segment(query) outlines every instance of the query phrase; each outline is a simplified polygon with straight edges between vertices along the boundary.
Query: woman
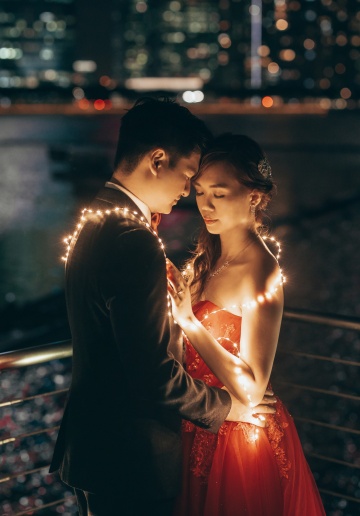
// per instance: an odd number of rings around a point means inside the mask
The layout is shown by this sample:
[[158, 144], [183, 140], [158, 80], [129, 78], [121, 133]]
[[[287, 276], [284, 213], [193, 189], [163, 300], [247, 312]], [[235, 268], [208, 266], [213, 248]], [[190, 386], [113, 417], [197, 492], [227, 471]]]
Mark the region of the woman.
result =
[[[255, 406], [260, 402], [268, 386], [279, 335], [283, 308], [283, 277], [277, 261], [261, 236], [263, 213], [271, 198], [274, 186], [269, 163], [258, 145], [247, 136], [223, 135], [215, 140], [203, 159], [194, 183], [198, 208], [205, 224], [200, 233], [196, 250], [185, 270], [186, 279], [172, 264], [168, 262], [169, 290], [172, 300], [174, 316], [186, 335], [186, 367], [189, 374], [204, 381], [209, 385], [228, 388], [245, 406]], [[187, 422], [183, 422], [183, 449], [184, 457], [183, 490], [177, 504], [176, 515], [199, 516], [314, 516], [325, 514], [319, 494], [307, 463], [292, 418], [278, 398], [276, 414], [267, 416], [267, 428], [260, 428], [248, 423], [225, 422], [216, 436]]]

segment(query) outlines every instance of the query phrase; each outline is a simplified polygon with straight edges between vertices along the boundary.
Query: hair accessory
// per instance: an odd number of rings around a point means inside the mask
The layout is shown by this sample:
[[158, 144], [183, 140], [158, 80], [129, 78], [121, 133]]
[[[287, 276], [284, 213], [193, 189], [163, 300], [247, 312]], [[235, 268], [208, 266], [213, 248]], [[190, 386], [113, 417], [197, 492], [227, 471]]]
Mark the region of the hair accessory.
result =
[[261, 159], [259, 163], [258, 164], [258, 169], [262, 176], [266, 179], [271, 177], [272, 175], [272, 170], [270, 165], [266, 157], [262, 159]]

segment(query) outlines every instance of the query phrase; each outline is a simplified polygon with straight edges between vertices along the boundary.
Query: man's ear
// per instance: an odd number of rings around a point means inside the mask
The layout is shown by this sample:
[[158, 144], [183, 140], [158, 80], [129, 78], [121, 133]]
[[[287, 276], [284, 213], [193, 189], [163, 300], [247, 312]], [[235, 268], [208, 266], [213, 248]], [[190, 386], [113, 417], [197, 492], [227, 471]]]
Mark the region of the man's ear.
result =
[[156, 148], [150, 152], [149, 160], [149, 164], [151, 173], [155, 176], [157, 176], [161, 168], [162, 167], [167, 163], [168, 159], [167, 154], [165, 150], [161, 148]]

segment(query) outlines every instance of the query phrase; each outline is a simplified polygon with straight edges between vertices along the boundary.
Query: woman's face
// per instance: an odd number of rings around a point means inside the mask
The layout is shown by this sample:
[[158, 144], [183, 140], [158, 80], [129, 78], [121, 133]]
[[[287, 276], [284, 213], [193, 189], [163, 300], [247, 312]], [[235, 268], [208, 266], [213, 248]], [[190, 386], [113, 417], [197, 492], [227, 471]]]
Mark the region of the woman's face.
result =
[[193, 182], [196, 192], [196, 199], [199, 211], [203, 218], [208, 231], [213, 234], [221, 234], [235, 228], [248, 228], [250, 224], [254, 224], [254, 218], [250, 211], [250, 204], [252, 191], [240, 183], [235, 177], [233, 166], [225, 162], [218, 162], [208, 166], [200, 176]]

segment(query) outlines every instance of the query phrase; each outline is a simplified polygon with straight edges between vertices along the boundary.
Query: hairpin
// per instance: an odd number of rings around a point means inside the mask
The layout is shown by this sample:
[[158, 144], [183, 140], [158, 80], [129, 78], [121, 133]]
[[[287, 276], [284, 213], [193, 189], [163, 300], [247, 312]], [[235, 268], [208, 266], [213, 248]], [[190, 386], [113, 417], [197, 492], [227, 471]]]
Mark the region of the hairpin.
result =
[[266, 157], [262, 159], [261, 159], [259, 163], [258, 164], [258, 169], [262, 176], [266, 179], [272, 177], [272, 170], [270, 165]]

